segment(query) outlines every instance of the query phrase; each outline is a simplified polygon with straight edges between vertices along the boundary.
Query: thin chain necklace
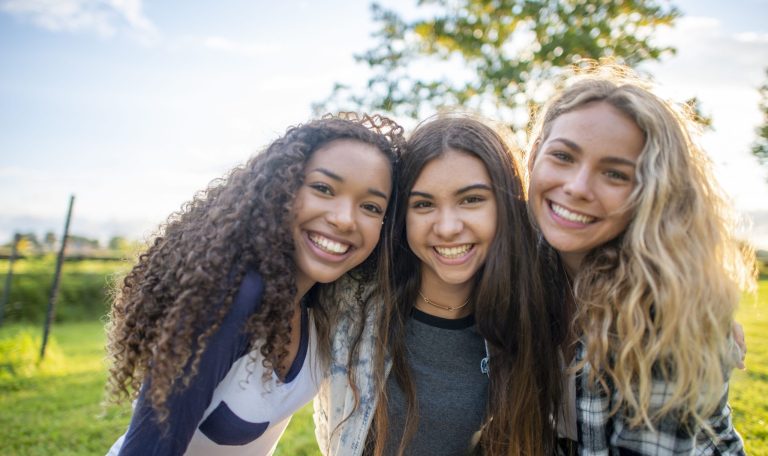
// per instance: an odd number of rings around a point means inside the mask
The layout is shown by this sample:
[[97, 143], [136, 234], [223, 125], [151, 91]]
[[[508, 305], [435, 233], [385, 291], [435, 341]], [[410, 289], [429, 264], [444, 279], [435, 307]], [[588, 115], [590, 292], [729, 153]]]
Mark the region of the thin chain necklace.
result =
[[460, 309], [464, 307], [468, 304], [469, 300], [468, 298], [464, 303], [460, 305], [455, 307], [447, 306], [433, 302], [425, 296], [424, 296], [420, 290], [418, 293], [425, 303], [443, 310], [450, 311], [454, 311]]

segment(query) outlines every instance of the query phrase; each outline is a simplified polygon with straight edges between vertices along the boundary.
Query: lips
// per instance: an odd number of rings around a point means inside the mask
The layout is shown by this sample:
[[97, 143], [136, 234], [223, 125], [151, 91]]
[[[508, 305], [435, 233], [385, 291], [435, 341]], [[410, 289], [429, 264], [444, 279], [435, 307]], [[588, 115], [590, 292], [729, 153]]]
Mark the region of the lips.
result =
[[549, 200], [549, 205], [552, 211], [558, 216], [568, 221], [578, 223], [584, 224], [588, 224], [592, 223], [598, 219], [592, 216], [587, 215], [572, 211]]
[[464, 245], [447, 247], [434, 246], [434, 250], [438, 253], [437, 254], [448, 259], [455, 259], [460, 257], [468, 252], [473, 246], [473, 244], [462, 244]]
[[319, 249], [327, 253], [335, 255], [342, 255], [348, 252], [351, 247], [351, 245], [328, 238], [316, 232], [310, 232], [308, 235], [309, 240]]

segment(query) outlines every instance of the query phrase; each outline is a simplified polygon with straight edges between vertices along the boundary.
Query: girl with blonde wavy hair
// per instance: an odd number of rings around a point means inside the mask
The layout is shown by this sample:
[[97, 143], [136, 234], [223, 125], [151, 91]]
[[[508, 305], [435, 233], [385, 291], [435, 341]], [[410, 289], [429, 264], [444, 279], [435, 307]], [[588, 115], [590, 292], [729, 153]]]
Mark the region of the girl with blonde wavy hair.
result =
[[558, 425], [563, 453], [645, 454], [743, 454], [743, 442], [732, 426], [727, 399], [727, 377], [734, 363], [730, 333], [741, 289], [754, 281], [753, 268], [742, 245], [734, 239], [731, 210], [714, 179], [707, 155], [692, 142], [688, 117], [652, 93], [648, 87], [619, 67], [602, 67], [569, 83], [545, 108], [535, 128], [529, 161], [529, 211], [543, 238], [544, 249], [551, 252], [555, 274], [563, 291], [564, 321], [574, 321], [568, 343], [563, 348], [567, 360], [572, 360], [566, 400]]
[[346, 116], [317, 120], [291, 128], [263, 151], [198, 194], [169, 218], [161, 231], [124, 280], [112, 307], [109, 326], [110, 388], [115, 399], [138, 397], [129, 429], [111, 448], [110, 454], [207, 455], [271, 454], [293, 413], [315, 396], [330, 354], [331, 309], [318, 305], [319, 284], [331, 283], [354, 268], [362, 274], [373, 267], [363, 262], [375, 251], [392, 196], [395, 163], [403, 140], [401, 127], [383, 116]]

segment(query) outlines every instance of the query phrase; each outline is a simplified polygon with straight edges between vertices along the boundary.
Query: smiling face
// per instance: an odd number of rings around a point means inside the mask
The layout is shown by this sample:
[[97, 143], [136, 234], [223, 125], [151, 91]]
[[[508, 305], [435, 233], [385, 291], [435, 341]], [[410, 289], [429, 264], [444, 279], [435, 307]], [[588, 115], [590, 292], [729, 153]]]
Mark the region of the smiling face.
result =
[[295, 198], [291, 228], [295, 249], [294, 258], [297, 268], [297, 286], [300, 293], [306, 292], [315, 282], [327, 283], [333, 281], [365, 260], [371, 253], [378, 242], [382, 224], [391, 192], [391, 167], [385, 155], [372, 145], [357, 140], [342, 139], [331, 142], [316, 150], [305, 165], [304, 181]]
[[537, 224], [548, 242], [558, 251], [570, 272], [576, 272], [583, 258], [589, 251], [614, 239], [624, 231], [631, 218], [631, 212], [625, 207], [636, 184], [635, 171], [644, 143], [644, 135], [632, 119], [605, 102], [594, 102], [554, 118], [548, 136], [538, 143], [531, 161], [529, 203]]
[[407, 240], [410, 248], [421, 262], [422, 285], [457, 285], [471, 287], [473, 278], [484, 263], [495, 234], [497, 222], [496, 200], [492, 188], [492, 182], [482, 161], [478, 158], [467, 153], [450, 150], [426, 164], [419, 175], [408, 196], [408, 207], [406, 219]]

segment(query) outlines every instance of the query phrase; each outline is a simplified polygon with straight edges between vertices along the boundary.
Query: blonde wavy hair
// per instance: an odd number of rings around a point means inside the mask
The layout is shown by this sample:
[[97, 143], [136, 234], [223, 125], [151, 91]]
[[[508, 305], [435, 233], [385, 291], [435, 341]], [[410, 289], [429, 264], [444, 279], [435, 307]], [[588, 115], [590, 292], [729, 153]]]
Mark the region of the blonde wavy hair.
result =
[[[575, 370], [591, 364], [590, 380], [599, 382], [605, 389], [610, 382], [617, 395], [612, 414], [623, 409], [630, 426], [649, 425], [671, 413], [681, 422], [709, 428], [705, 420], [716, 408], [722, 396], [724, 378], [733, 366], [729, 337], [735, 311], [743, 289], [753, 286], [755, 277], [754, 254], [746, 244], [738, 242], [733, 235], [737, 220], [714, 178], [709, 157], [691, 140], [692, 114], [654, 95], [649, 85], [635, 77], [625, 67], [594, 65], [572, 79], [550, 103], [539, 120], [534, 140], [545, 140], [556, 117], [595, 102], [607, 103], [631, 118], [644, 133], [645, 142], [636, 171], [637, 184], [627, 204], [634, 216], [623, 234], [587, 255], [575, 279], [574, 294], [577, 304], [575, 334], [582, 336], [588, 354]], [[670, 385], [668, 400], [659, 408], [651, 405], [653, 379], [662, 379]]]

